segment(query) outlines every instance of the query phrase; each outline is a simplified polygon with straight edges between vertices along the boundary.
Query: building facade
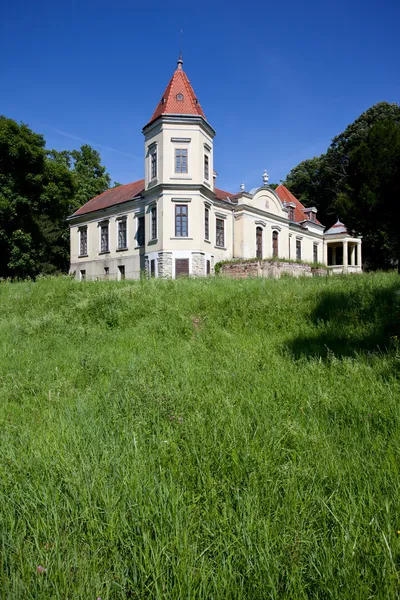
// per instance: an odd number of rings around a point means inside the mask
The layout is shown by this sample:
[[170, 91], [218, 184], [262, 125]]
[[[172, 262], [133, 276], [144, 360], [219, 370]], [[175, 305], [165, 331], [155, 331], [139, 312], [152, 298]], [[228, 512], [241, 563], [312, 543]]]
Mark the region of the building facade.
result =
[[261, 186], [247, 192], [242, 184], [239, 193], [230, 193], [217, 188], [213, 146], [215, 131], [208, 122], [186, 74], [180, 57], [175, 71], [149, 122], [144, 128], [144, 179], [108, 190], [89, 201], [70, 217], [71, 262], [70, 271], [79, 279], [138, 279], [143, 271], [147, 276], [174, 278], [181, 275], [202, 276], [213, 274], [215, 262], [239, 258], [283, 258], [328, 265], [336, 272], [361, 271], [361, 239], [351, 236], [340, 221], [324, 234], [324, 226], [318, 221], [315, 208], [305, 208], [282, 184], [274, 191], [268, 184], [268, 174], [264, 172]]

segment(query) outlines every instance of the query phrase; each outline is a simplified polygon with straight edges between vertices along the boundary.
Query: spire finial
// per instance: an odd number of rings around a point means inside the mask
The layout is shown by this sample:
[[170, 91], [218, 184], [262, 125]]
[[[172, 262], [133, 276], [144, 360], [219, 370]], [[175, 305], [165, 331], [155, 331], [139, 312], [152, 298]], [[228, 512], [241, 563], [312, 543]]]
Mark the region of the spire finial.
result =
[[266, 169], [265, 169], [262, 177], [263, 181], [263, 184], [266, 185], [267, 185], [269, 180], [269, 176]]
[[245, 184], [242, 182], [240, 185], [240, 190], [241, 192], [245, 191]]
[[179, 57], [177, 63], [177, 68], [181, 70], [182, 68], [183, 63], [182, 54], [182, 46], [183, 40], [182, 42], [183, 35], [183, 31], [181, 28], [180, 39], [180, 52]]

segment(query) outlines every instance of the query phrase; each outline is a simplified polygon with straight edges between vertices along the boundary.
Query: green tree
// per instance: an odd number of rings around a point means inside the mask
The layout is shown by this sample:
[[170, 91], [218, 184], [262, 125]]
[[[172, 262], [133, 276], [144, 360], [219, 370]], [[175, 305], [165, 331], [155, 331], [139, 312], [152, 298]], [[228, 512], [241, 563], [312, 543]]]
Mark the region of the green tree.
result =
[[[349, 226], [363, 232], [367, 248], [367, 256], [369, 264], [375, 268], [391, 267], [396, 261], [400, 272], [400, 230], [398, 222], [398, 200], [400, 196], [400, 122], [395, 118], [384, 120], [379, 120], [371, 127], [365, 139], [349, 153], [349, 159], [347, 171], [348, 175], [347, 183], [349, 191], [345, 198], [346, 205], [343, 207]], [[339, 198], [337, 202], [338, 206], [343, 199]]]
[[11, 119], [0, 115], [0, 277], [10, 276], [23, 277], [36, 275], [37, 267], [34, 250], [40, 237], [40, 232], [34, 217], [40, 213], [41, 194], [43, 189], [45, 158], [45, 142], [43, 136], [35, 133], [25, 124], [19, 125]]
[[101, 159], [100, 154], [89, 145], [84, 145], [78, 150], [73, 150], [70, 154], [73, 166], [72, 171], [75, 192], [74, 195], [74, 210], [76, 210], [90, 199], [100, 194], [110, 187], [111, 179], [105, 167], [101, 163]]
[[[307, 206], [316, 206], [318, 210], [318, 218], [329, 227], [338, 216], [358, 233], [364, 236], [364, 259], [369, 267], [374, 268], [393, 264], [394, 257], [398, 256], [397, 243], [387, 222], [393, 216], [386, 204], [381, 213], [379, 206], [384, 202], [381, 193], [376, 192], [379, 186], [392, 197], [396, 194], [395, 187], [396, 157], [394, 148], [390, 157], [382, 154], [383, 151], [375, 141], [381, 129], [389, 127], [393, 137], [400, 126], [400, 105], [380, 102], [369, 109], [346, 128], [344, 132], [334, 138], [326, 153], [320, 156], [302, 162], [289, 173], [284, 184]], [[369, 202], [365, 201], [366, 180], [371, 174], [361, 160], [362, 155], [368, 156], [370, 161], [380, 165], [376, 170], [374, 177], [374, 201], [371, 200], [372, 188], [369, 189]], [[387, 163], [385, 169], [381, 163], [387, 157]], [[370, 208], [376, 206], [377, 214]], [[364, 187], [360, 186], [363, 180]], [[389, 178], [388, 168], [391, 174]]]
[[101, 161], [99, 153], [86, 144], [80, 150], [66, 151], [46, 150], [44, 137], [33, 132], [28, 126], [0, 116], [0, 277], [34, 277], [39, 273], [53, 273], [67, 270], [69, 263], [69, 231], [66, 219], [79, 207], [91, 198], [101, 193], [110, 186], [111, 180]]

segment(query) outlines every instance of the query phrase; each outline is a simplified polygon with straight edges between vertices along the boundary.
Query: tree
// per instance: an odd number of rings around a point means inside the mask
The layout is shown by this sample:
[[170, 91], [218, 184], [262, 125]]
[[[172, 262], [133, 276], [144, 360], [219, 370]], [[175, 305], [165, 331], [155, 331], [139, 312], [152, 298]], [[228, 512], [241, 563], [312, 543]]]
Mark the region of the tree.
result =
[[46, 150], [44, 136], [34, 133], [26, 124], [19, 124], [0, 115], [0, 277], [34, 277], [39, 273], [51, 273], [67, 271], [69, 263], [69, 232], [66, 220], [74, 211], [91, 198], [105, 191], [111, 183], [110, 177], [102, 165], [99, 153], [86, 144], [80, 150], [64, 151]]
[[348, 202], [345, 208], [348, 223], [352, 228], [356, 228], [364, 232], [367, 248], [367, 258], [370, 265], [376, 268], [392, 267], [396, 261], [400, 272], [400, 229], [398, 223], [398, 200], [400, 196], [400, 123], [395, 117], [385, 120], [379, 120], [371, 127], [365, 139], [350, 152], [348, 166]]
[[25, 124], [19, 125], [12, 120], [0, 115], [0, 277], [15, 276], [20, 277], [33, 276], [36, 271], [36, 266], [33, 249], [40, 235], [34, 216], [39, 214], [45, 162], [44, 140], [43, 136], [36, 134]]
[[100, 154], [89, 145], [84, 145], [78, 150], [74, 150], [70, 153], [73, 163], [72, 173], [75, 191], [74, 196], [74, 208], [75, 210], [92, 198], [102, 193], [110, 187], [111, 179], [104, 166], [101, 165], [101, 159]]
[[[371, 209], [372, 205], [381, 206], [383, 201], [382, 193], [377, 191], [380, 185], [392, 198], [396, 192], [395, 187], [396, 160], [395, 147], [390, 155], [383, 153], [384, 142], [382, 131], [389, 127], [392, 136], [396, 137], [396, 132], [400, 127], [400, 105], [380, 102], [369, 109], [347, 127], [345, 131], [334, 138], [326, 153], [320, 156], [302, 162], [289, 173], [284, 184], [307, 206], [317, 206], [319, 219], [329, 227], [338, 216], [356, 232], [364, 236], [364, 258], [369, 267], [373, 268], [391, 265], [398, 254], [395, 238], [389, 231], [387, 220], [392, 218], [387, 202], [382, 213], [377, 207], [377, 214]], [[372, 177], [372, 172], [360, 158], [367, 155], [371, 164], [376, 163], [377, 167], [373, 179], [376, 183], [369, 190], [368, 196], [370, 200], [366, 201], [366, 192], [367, 178]], [[381, 146], [376, 141], [379, 136]], [[374, 202], [370, 199], [373, 192]], [[387, 169], [384, 165], [385, 156]]]

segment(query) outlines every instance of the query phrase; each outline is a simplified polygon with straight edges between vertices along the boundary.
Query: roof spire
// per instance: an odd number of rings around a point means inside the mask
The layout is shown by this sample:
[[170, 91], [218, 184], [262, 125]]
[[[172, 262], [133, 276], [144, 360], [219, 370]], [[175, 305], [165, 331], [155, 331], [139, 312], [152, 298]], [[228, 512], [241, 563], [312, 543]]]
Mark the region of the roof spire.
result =
[[177, 68], [180, 70], [182, 70], [183, 61], [182, 56], [182, 43], [183, 31], [181, 28], [180, 41], [180, 52], [179, 57], [177, 63]]

